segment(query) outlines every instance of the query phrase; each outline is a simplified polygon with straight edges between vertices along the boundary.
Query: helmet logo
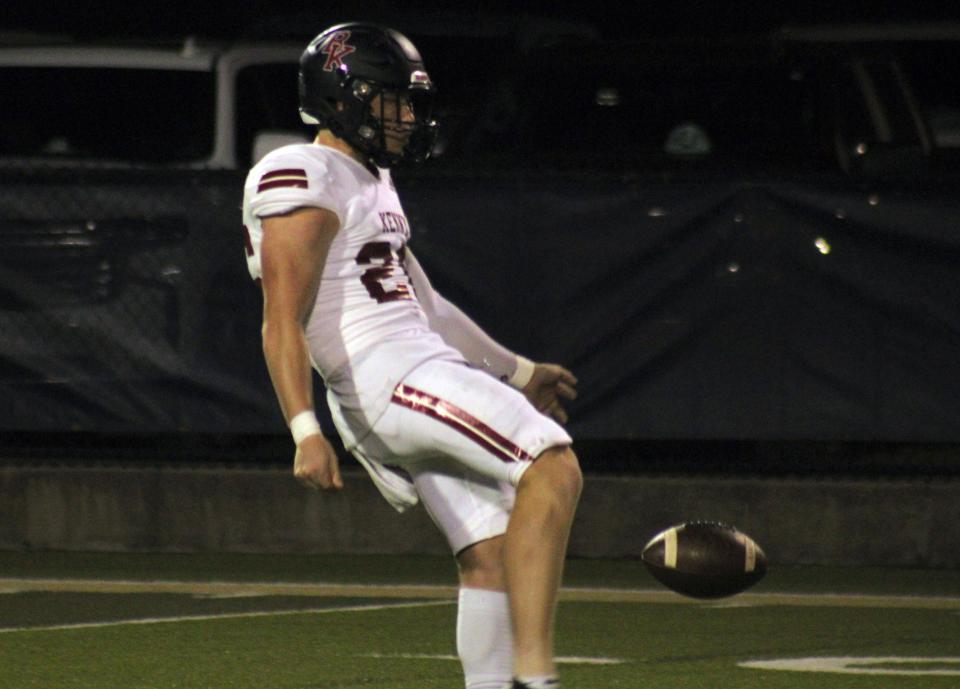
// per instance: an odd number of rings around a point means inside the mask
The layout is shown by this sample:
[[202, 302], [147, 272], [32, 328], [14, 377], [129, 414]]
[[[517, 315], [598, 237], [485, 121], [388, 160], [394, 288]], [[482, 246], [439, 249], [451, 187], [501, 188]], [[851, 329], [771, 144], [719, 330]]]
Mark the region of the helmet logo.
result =
[[355, 47], [347, 43], [350, 37], [350, 31], [343, 31], [333, 34], [320, 50], [323, 53], [327, 56], [326, 62], [323, 66], [323, 70], [327, 72], [331, 72], [343, 66], [342, 59], [356, 50]]

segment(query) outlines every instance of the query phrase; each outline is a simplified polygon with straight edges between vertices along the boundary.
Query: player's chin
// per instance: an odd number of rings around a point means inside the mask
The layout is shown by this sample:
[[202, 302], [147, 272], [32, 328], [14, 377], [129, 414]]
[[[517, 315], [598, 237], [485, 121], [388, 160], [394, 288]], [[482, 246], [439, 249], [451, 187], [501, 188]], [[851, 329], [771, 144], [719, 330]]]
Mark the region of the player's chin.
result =
[[402, 146], [406, 145], [412, 135], [412, 131], [408, 130], [397, 130], [385, 129], [384, 133], [384, 137], [387, 143], [398, 143]]
[[387, 149], [390, 153], [399, 154], [403, 152], [406, 147], [409, 140], [409, 136], [399, 137], [395, 137], [387, 136], [385, 141]]

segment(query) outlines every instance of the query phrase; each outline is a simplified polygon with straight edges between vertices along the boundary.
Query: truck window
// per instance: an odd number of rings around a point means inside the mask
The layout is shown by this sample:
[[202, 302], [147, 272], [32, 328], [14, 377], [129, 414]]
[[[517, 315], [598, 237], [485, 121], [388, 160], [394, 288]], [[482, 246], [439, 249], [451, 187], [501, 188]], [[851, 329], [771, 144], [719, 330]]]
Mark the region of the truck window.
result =
[[259, 133], [266, 131], [285, 132], [302, 135], [305, 140], [312, 139], [312, 128], [303, 124], [299, 116], [298, 83], [298, 63], [251, 64], [238, 72], [236, 83], [236, 159], [242, 167], [250, 163], [254, 138]]
[[648, 171], [699, 169], [754, 169], [819, 170], [836, 165], [824, 138], [821, 108], [829, 104], [819, 94], [818, 79], [780, 63], [766, 46], [650, 44], [547, 49], [529, 57], [529, 65], [511, 85], [513, 122], [489, 146], [500, 155], [508, 148], [522, 165]]
[[3, 123], [0, 127], [0, 158], [16, 157], [162, 164], [201, 161], [209, 157], [213, 149], [214, 127], [214, 81], [211, 73], [185, 70], [160, 70], [127, 68], [29, 67], [7, 65], [0, 68], [0, 110], [3, 114]]

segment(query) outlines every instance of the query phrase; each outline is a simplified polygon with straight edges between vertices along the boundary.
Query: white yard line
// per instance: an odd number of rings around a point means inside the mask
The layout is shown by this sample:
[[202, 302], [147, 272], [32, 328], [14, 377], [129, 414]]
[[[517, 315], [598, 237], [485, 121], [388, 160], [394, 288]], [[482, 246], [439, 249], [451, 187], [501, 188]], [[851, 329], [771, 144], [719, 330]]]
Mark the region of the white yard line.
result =
[[686, 597], [665, 590], [585, 589], [564, 589], [560, 599], [578, 601], [601, 602], [683, 603], [722, 609], [727, 608], [761, 606], [846, 607], [933, 609], [960, 610], [960, 597], [864, 594], [802, 593], [743, 593], [727, 599], [701, 600]]
[[27, 591], [113, 593], [175, 593], [214, 596], [253, 596], [258, 595], [281, 596], [416, 598], [455, 598], [458, 588], [451, 586], [332, 584], [326, 583], [200, 581], [81, 579], [26, 579], [0, 578], [0, 589]]
[[[960, 657], [903, 657], [899, 656], [845, 657], [817, 657], [756, 660], [744, 661], [736, 664], [740, 667], [763, 670], [870, 675], [915, 676], [960, 676]], [[912, 666], [898, 669], [897, 665]]]
[[[177, 593], [206, 596], [288, 596], [414, 598], [455, 599], [458, 591], [457, 586], [270, 582], [179, 581], [161, 580], [151, 581], [75, 579], [0, 578], [0, 591], [88, 592], [93, 593]], [[687, 604], [718, 607], [749, 606], [802, 606], [935, 609], [960, 610], [960, 596], [926, 596], [822, 593], [744, 593], [732, 598], [712, 601], [691, 599], [663, 589], [635, 589], [567, 587], [559, 593], [562, 601], [603, 602], [617, 602]]]
[[[454, 655], [434, 654], [417, 654], [397, 653], [393, 654], [375, 653], [365, 653], [358, 657], [385, 659], [413, 659], [418, 660], [422, 659], [431, 660], [459, 661], [459, 657]], [[622, 664], [630, 661], [620, 658], [598, 657], [570, 656], [559, 656], [554, 660], [560, 664], [612, 665]]]
[[351, 612], [360, 612], [444, 605], [450, 605], [453, 601], [429, 601], [421, 602], [345, 606], [330, 608], [314, 608], [294, 610], [260, 611], [163, 617], [135, 618], [130, 619], [53, 625], [0, 628], [0, 633], [7, 633], [87, 629], [129, 625], [145, 625], [225, 619], [299, 615], [308, 614], [312, 615], [321, 614]]

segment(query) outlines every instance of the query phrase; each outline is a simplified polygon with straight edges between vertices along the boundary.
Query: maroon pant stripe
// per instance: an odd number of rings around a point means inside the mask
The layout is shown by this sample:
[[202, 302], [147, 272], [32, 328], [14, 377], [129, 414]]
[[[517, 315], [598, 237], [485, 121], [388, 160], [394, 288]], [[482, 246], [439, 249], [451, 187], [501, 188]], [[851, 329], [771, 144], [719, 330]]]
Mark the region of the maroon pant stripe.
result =
[[513, 443], [467, 412], [452, 404], [429, 394], [406, 385], [401, 384], [394, 391], [392, 402], [396, 403], [440, 421], [484, 448], [506, 463], [521, 460], [533, 461], [533, 457], [523, 449]]

